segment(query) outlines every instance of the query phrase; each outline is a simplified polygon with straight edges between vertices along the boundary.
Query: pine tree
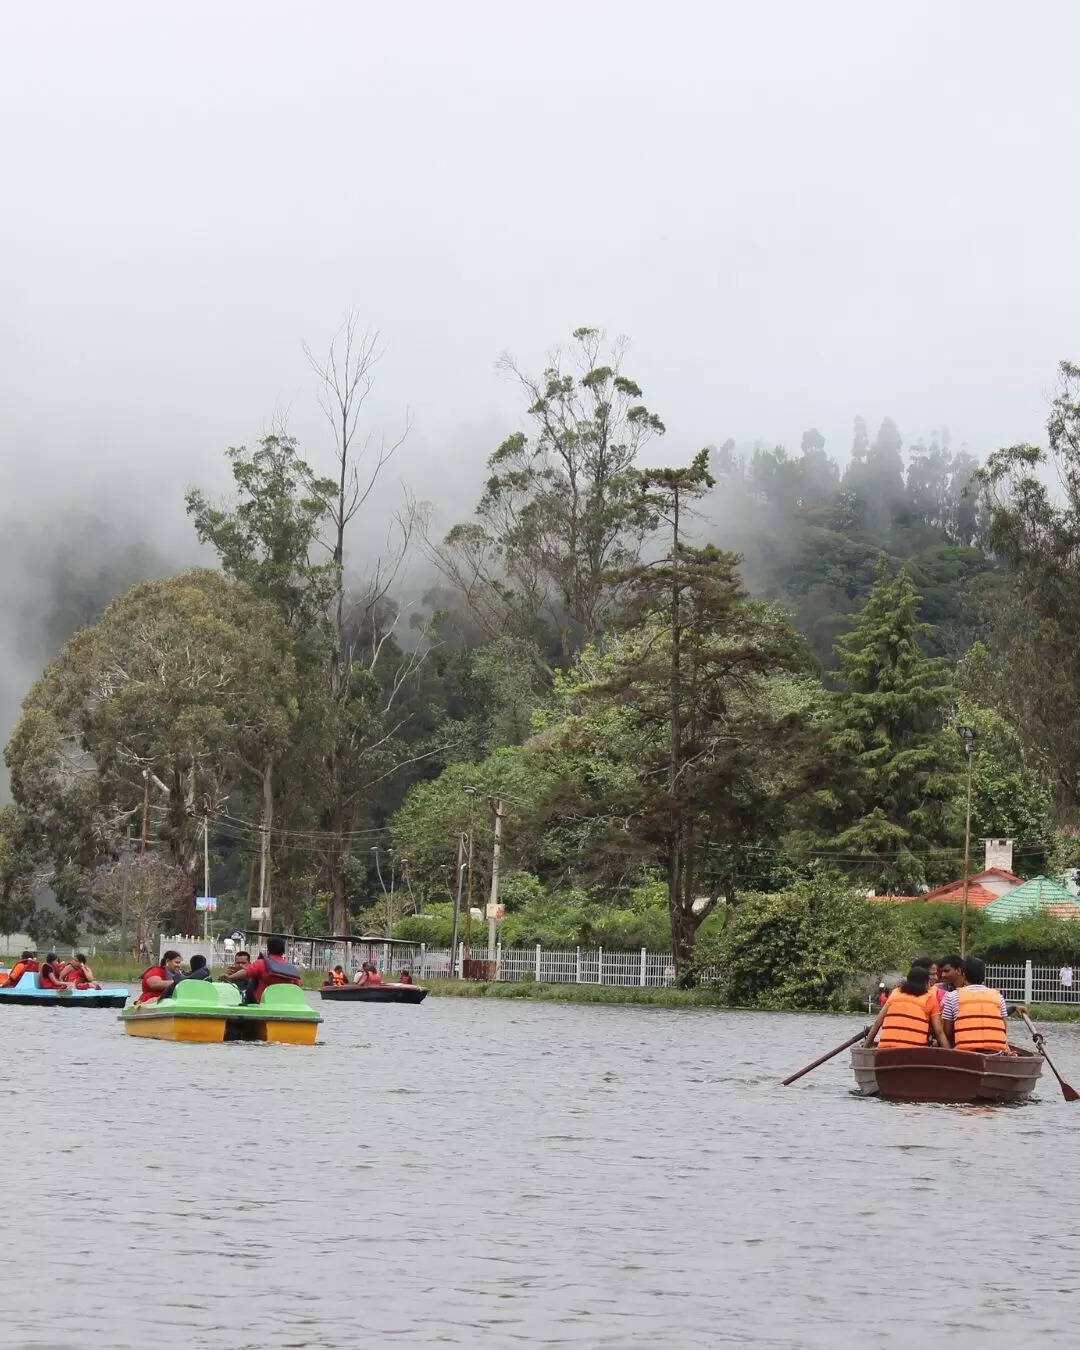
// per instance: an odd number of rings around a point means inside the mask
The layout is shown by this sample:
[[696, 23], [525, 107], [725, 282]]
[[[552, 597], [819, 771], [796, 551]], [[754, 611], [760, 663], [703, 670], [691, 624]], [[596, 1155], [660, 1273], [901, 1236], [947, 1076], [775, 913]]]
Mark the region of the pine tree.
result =
[[883, 892], [911, 893], [943, 874], [955, 874], [955, 849], [962, 826], [957, 814], [963, 758], [958, 737], [944, 722], [955, 695], [943, 661], [926, 657], [919, 643], [929, 630], [918, 618], [919, 597], [905, 571], [890, 577], [883, 554], [877, 564], [874, 586], [853, 630], [837, 643], [842, 687], [827, 735], [821, 780], [813, 796], [813, 827], [805, 838], [817, 849], [828, 852], [852, 879]]

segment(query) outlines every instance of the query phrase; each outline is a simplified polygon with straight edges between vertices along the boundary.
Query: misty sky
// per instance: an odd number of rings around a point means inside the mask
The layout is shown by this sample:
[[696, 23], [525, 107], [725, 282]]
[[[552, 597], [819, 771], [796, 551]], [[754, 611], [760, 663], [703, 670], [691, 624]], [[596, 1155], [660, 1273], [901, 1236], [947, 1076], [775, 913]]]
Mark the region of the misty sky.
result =
[[[46, 542], [54, 508], [92, 509], [179, 556], [188, 548], [181, 494], [190, 482], [224, 486], [221, 449], [255, 437], [283, 414], [315, 460], [326, 441], [300, 341], [321, 347], [350, 307], [383, 333], [386, 350], [370, 420], [392, 434], [409, 408], [416, 424], [397, 471], [452, 519], [476, 499], [483, 458], [515, 423], [520, 404], [493, 364], [505, 348], [532, 366], [574, 326], [587, 322], [633, 338], [629, 367], [670, 429], [662, 454], [674, 459], [729, 437], [797, 445], [802, 429], [817, 424], [835, 455], [847, 452], [853, 415], [894, 416], [907, 442], [944, 425], [977, 452], [1040, 434], [1058, 359], [1080, 359], [1076, 62], [1080, 8], [1072, 3], [725, 3], [721, 0], [549, 3], [186, 3], [104, 2], [19, 5], [0, 55], [2, 122], [3, 421], [0, 445], [0, 531], [16, 519]], [[12, 661], [39, 659], [10, 593], [30, 584], [9, 541], [0, 622], [8, 689], [0, 688], [0, 736], [11, 720]]]

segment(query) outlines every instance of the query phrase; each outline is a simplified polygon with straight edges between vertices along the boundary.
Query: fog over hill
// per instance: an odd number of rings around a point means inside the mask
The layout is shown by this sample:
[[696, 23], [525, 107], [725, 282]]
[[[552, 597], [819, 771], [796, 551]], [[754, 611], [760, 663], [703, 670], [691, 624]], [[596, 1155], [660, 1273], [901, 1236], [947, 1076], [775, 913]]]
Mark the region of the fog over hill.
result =
[[[843, 462], [854, 416], [894, 418], [908, 444], [946, 423], [975, 452], [1039, 436], [1056, 361], [1077, 351], [1080, 178], [1070, 172], [1080, 117], [1072, 90], [1080, 12], [1059, 2], [1023, 15], [990, 6], [741, 5], [602, 0], [584, 8], [558, 2], [529, 17], [527, 39], [505, 6], [485, 0], [388, 8], [192, 3], [170, 13], [124, 0], [88, 7], [60, 1], [19, 9], [0, 58], [9, 115], [0, 151], [13, 206], [0, 217], [3, 310], [0, 449], [0, 736], [6, 736], [26, 687], [72, 628], [132, 579], [203, 560], [182, 512], [185, 487], [227, 488], [223, 448], [253, 439], [283, 418], [316, 463], [328, 444], [300, 343], [323, 348], [348, 310], [381, 331], [386, 352], [366, 424], [393, 435], [409, 414], [414, 431], [382, 483], [354, 549], [375, 551], [404, 484], [447, 524], [466, 515], [481, 490], [486, 455], [521, 421], [521, 402], [494, 366], [503, 349], [536, 370], [549, 347], [584, 322], [633, 338], [627, 365], [670, 430], [653, 457], [682, 460], [704, 443], [798, 445], [810, 425]], [[723, 534], [723, 499], [709, 504]]]

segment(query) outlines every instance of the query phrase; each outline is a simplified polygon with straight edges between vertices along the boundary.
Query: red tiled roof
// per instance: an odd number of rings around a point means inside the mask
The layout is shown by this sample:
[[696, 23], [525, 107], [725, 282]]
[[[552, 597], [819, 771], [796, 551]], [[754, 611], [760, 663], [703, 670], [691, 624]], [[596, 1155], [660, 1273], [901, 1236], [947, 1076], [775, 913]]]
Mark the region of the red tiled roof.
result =
[[[897, 904], [918, 902], [963, 905], [963, 887], [962, 882], [935, 891], [914, 896], [906, 895], [872, 895], [867, 897], [871, 903], [884, 904]], [[1000, 897], [980, 885], [969, 883], [968, 896], [969, 908], [984, 908]]]
[[[1004, 869], [998, 868], [990, 868], [971, 874], [969, 878], [969, 903], [971, 903], [970, 893], [982, 879], [991, 877], [1006, 881], [1011, 885], [1019, 885], [1023, 882], [1022, 878]], [[962, 892], [963, 884], [962, 878], [927, 892], [919, 898], [927, 901], [940, 900], [947, 903], [952, 898], [947, 895], [956, 889]]]
[[1064, 904], [1044, 905], [1043, 910], [1055, 918], [1075, 921], [1080, 919], [1080, 909], [1077, 905]]

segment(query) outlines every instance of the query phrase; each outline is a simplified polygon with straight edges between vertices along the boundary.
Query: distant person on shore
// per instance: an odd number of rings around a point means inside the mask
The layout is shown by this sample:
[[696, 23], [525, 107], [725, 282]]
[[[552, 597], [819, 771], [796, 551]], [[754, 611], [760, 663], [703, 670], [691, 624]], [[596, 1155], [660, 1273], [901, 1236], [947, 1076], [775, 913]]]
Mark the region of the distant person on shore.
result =
[[72, 984], [78, 989], [100, 989], [101, 985], [94, 980], [93, 973], [88, 964], [86, 954], [77, 952], [69, 963], [63, 967], [60, 978]]
[[347, 985], [349, 981], [346, 973], [341, 965], [337, 965], [330, 971], [327, 983], [339, 987]]
[[4, 987], [12, 988], [17, 984], [24, 973], [38, 973], [38, 961], [36, 951], [28, 949], [23, 951], [22, 956], [12, 968], [5, 980]]
[[182, 972], [182, 958], [179, 952], [170, 949], [164, 953], [159, 964], [150, 967], [140, 976], [141, 992], [134, 1002], [138, 1005], [170, 997]]
[[911, 1049], [926, 1048], [931, 1036], [941, 1048], [949, 1047], [938, 1010], [936, 997], [929, 987], [929, 970], [925, 966], [913, 965], [904, 981], [893, 991], [867, 1036], [864, 1044], [871, 1047], [879, 1033], [878, 1049]]
[[285, 940], [279, 937], [272, 937], [267, 940], [267, 952], [245, 967], [242, 973], [247, 982], [247, 1003], [259, 1003], [267, 988], [276, 984], [291, 984], [300, 987], [301, 981], [299, 966], [285, 960]]
[[1071, 992], [1073, 985], [1073, 971], [1071, 965], [1067, 963], [1060, 968], [1059, 975], [1059, 983], [1063, 992]]
[[363, 963], [360, 971], [355, 974], [355, 983], [360, 986], [376, 986], [382, 984], [382, 979], [374, 963], [370, 962]]
[[1012, 1054], [1007, 1038], [1007, 1006], [1001, 993], [985, 985], [985, 963], [978, 957], [968, 957], [963, 962], [954, 988], [947, 993], [942, 1011], [942, 1020], [950, 1045], [957, 1051], [988, 1054]]

